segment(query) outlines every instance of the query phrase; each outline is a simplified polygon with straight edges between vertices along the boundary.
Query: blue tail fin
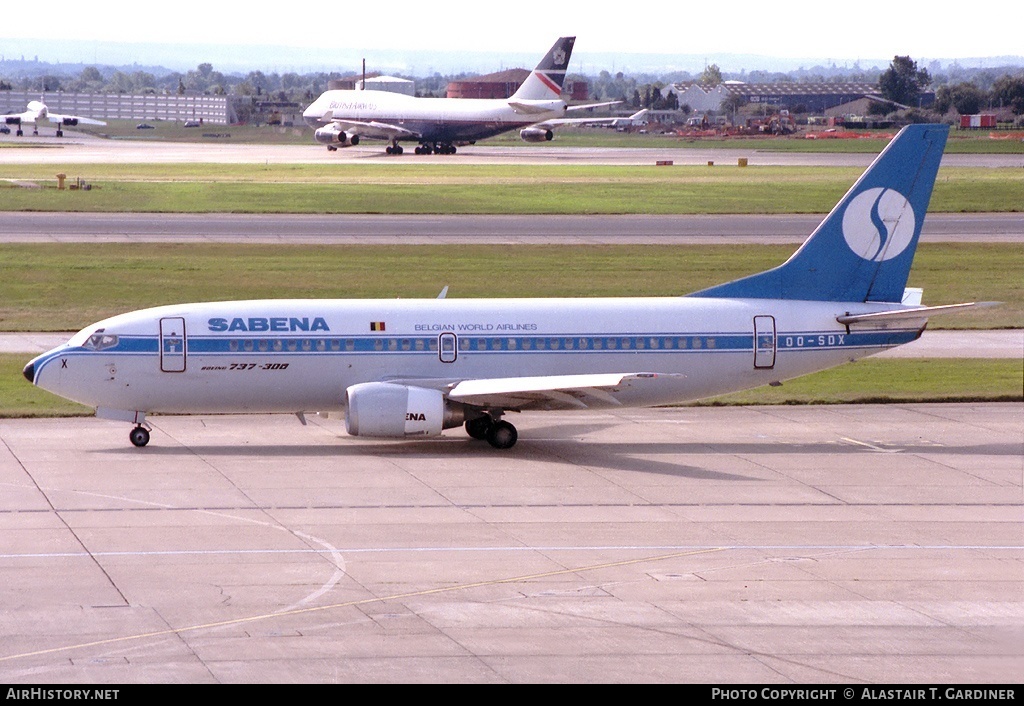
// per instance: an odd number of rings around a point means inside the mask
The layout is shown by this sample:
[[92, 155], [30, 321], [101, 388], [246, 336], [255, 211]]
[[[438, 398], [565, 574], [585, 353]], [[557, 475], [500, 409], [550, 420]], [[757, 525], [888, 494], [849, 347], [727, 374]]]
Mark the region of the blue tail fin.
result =
[[787, 262], [774, 269], [688, 295], [721, 298], [765, 298], [799, 300], [901, 302], [949, 130], [946, 125], [911, 125], [903, 129], [882, 152], [808, 239]]

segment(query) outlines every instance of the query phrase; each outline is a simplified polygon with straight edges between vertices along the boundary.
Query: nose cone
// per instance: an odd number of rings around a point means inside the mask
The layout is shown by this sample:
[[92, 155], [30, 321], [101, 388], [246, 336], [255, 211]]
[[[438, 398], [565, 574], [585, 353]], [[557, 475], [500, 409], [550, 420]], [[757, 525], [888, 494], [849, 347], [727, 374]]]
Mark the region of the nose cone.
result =
[[34, 359], [33, 361], [31, 361], [24, 367], [23, 372], [24, 377], [31, 383], [34, 383], [35, 365]]

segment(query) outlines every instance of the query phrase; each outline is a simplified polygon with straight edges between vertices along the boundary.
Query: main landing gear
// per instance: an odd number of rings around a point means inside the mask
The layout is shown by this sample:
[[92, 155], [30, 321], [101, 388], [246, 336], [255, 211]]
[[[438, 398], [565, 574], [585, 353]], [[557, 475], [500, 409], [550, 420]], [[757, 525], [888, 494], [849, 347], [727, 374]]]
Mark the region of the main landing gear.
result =
[[438, 154], [445, 155], [452, 155], [456, 154], [457, 150], [456, 146], [449, 143], [432, 143], [424, 142], [415, 148], [415, 154], [420, 155]]
[[150, 440], [150, 432], [146, 427], [139, 425], [132, 429], [129, 435], [130, 440], [133, 445], [140, 448], [146, 446]]
[[496, 449], [508, 449], [515, 445], [518, 435], [516, 428], [511, 423], [487, 415], [467, 420], [465, 426], [467, 432], [473, 439], [485, 440]]

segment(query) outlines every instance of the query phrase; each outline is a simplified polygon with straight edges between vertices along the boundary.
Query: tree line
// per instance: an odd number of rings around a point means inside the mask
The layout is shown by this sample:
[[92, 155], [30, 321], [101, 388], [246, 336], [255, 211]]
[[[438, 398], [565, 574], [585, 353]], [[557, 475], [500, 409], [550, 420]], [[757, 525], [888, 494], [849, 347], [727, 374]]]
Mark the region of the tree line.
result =
[[[569, 75], [568, 81], [587, 81], [591, 100], [622, 101], [627, 107], [671, 110], [679, 109], [675, 95], [662, 90], [672, 83], [697, 82], [711, 87], [729, 79], [751, 83], [805, 83], [858, 82], [877, 83], [883, 98], [898, 104], [915, 106], [921, 92], [932, 88], [935, 92], [935, 110], [943, 114], [953, 109], [962, 114], [972, 114], [989, 109], [1007, 107], [1018, 115], [1024, 114], [1024, 68], [1011, 66], [994, 69], [967, 69], [954, 64], [944, 68], [937, 61], [922, 69], [910, 56], [896, 56], [887, 69], [854, 67], [841, 69], [835, 66], [780, 72], [752, 71], [726, 72], [713, 63], [695, 75], [685, 71], [670, 72], [660, 75], [599, 72], [597, 76]], [[252, 71], [246, 74], [218, 72], [211, 63], [201, 63], [193, 70], [160, 75], [142, 70], [129, 71], [88, 65], [76, 73], [65, 74], [47, 73], [17, 79], [0, 77], [0, 91], [12, 89], [93, 93], [149, 94], [156, 93], [195, 93], [259, 98], [303, 104], [310, 102], [326, 89], [329, 81], [353, 75], [339, 72], [287, 73]], [[471, 74], [443, 75], [437, 73], [426, 77], [404, 77], [415, 81], [417, 96], [444, 96], [449, 81], [471, 79]]]

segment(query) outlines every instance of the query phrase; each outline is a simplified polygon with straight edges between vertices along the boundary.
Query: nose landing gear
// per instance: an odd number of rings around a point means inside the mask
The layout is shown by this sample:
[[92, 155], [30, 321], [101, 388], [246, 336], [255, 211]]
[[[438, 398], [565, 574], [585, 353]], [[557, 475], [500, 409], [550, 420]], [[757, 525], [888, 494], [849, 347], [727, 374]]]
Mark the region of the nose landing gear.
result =
[[150, 437], [150, 432], [146, 427], [139, 425], [132, 429], [129, 435], [130, 440], [133, 445], [140, 448], [145, 446], [149, 443]]

